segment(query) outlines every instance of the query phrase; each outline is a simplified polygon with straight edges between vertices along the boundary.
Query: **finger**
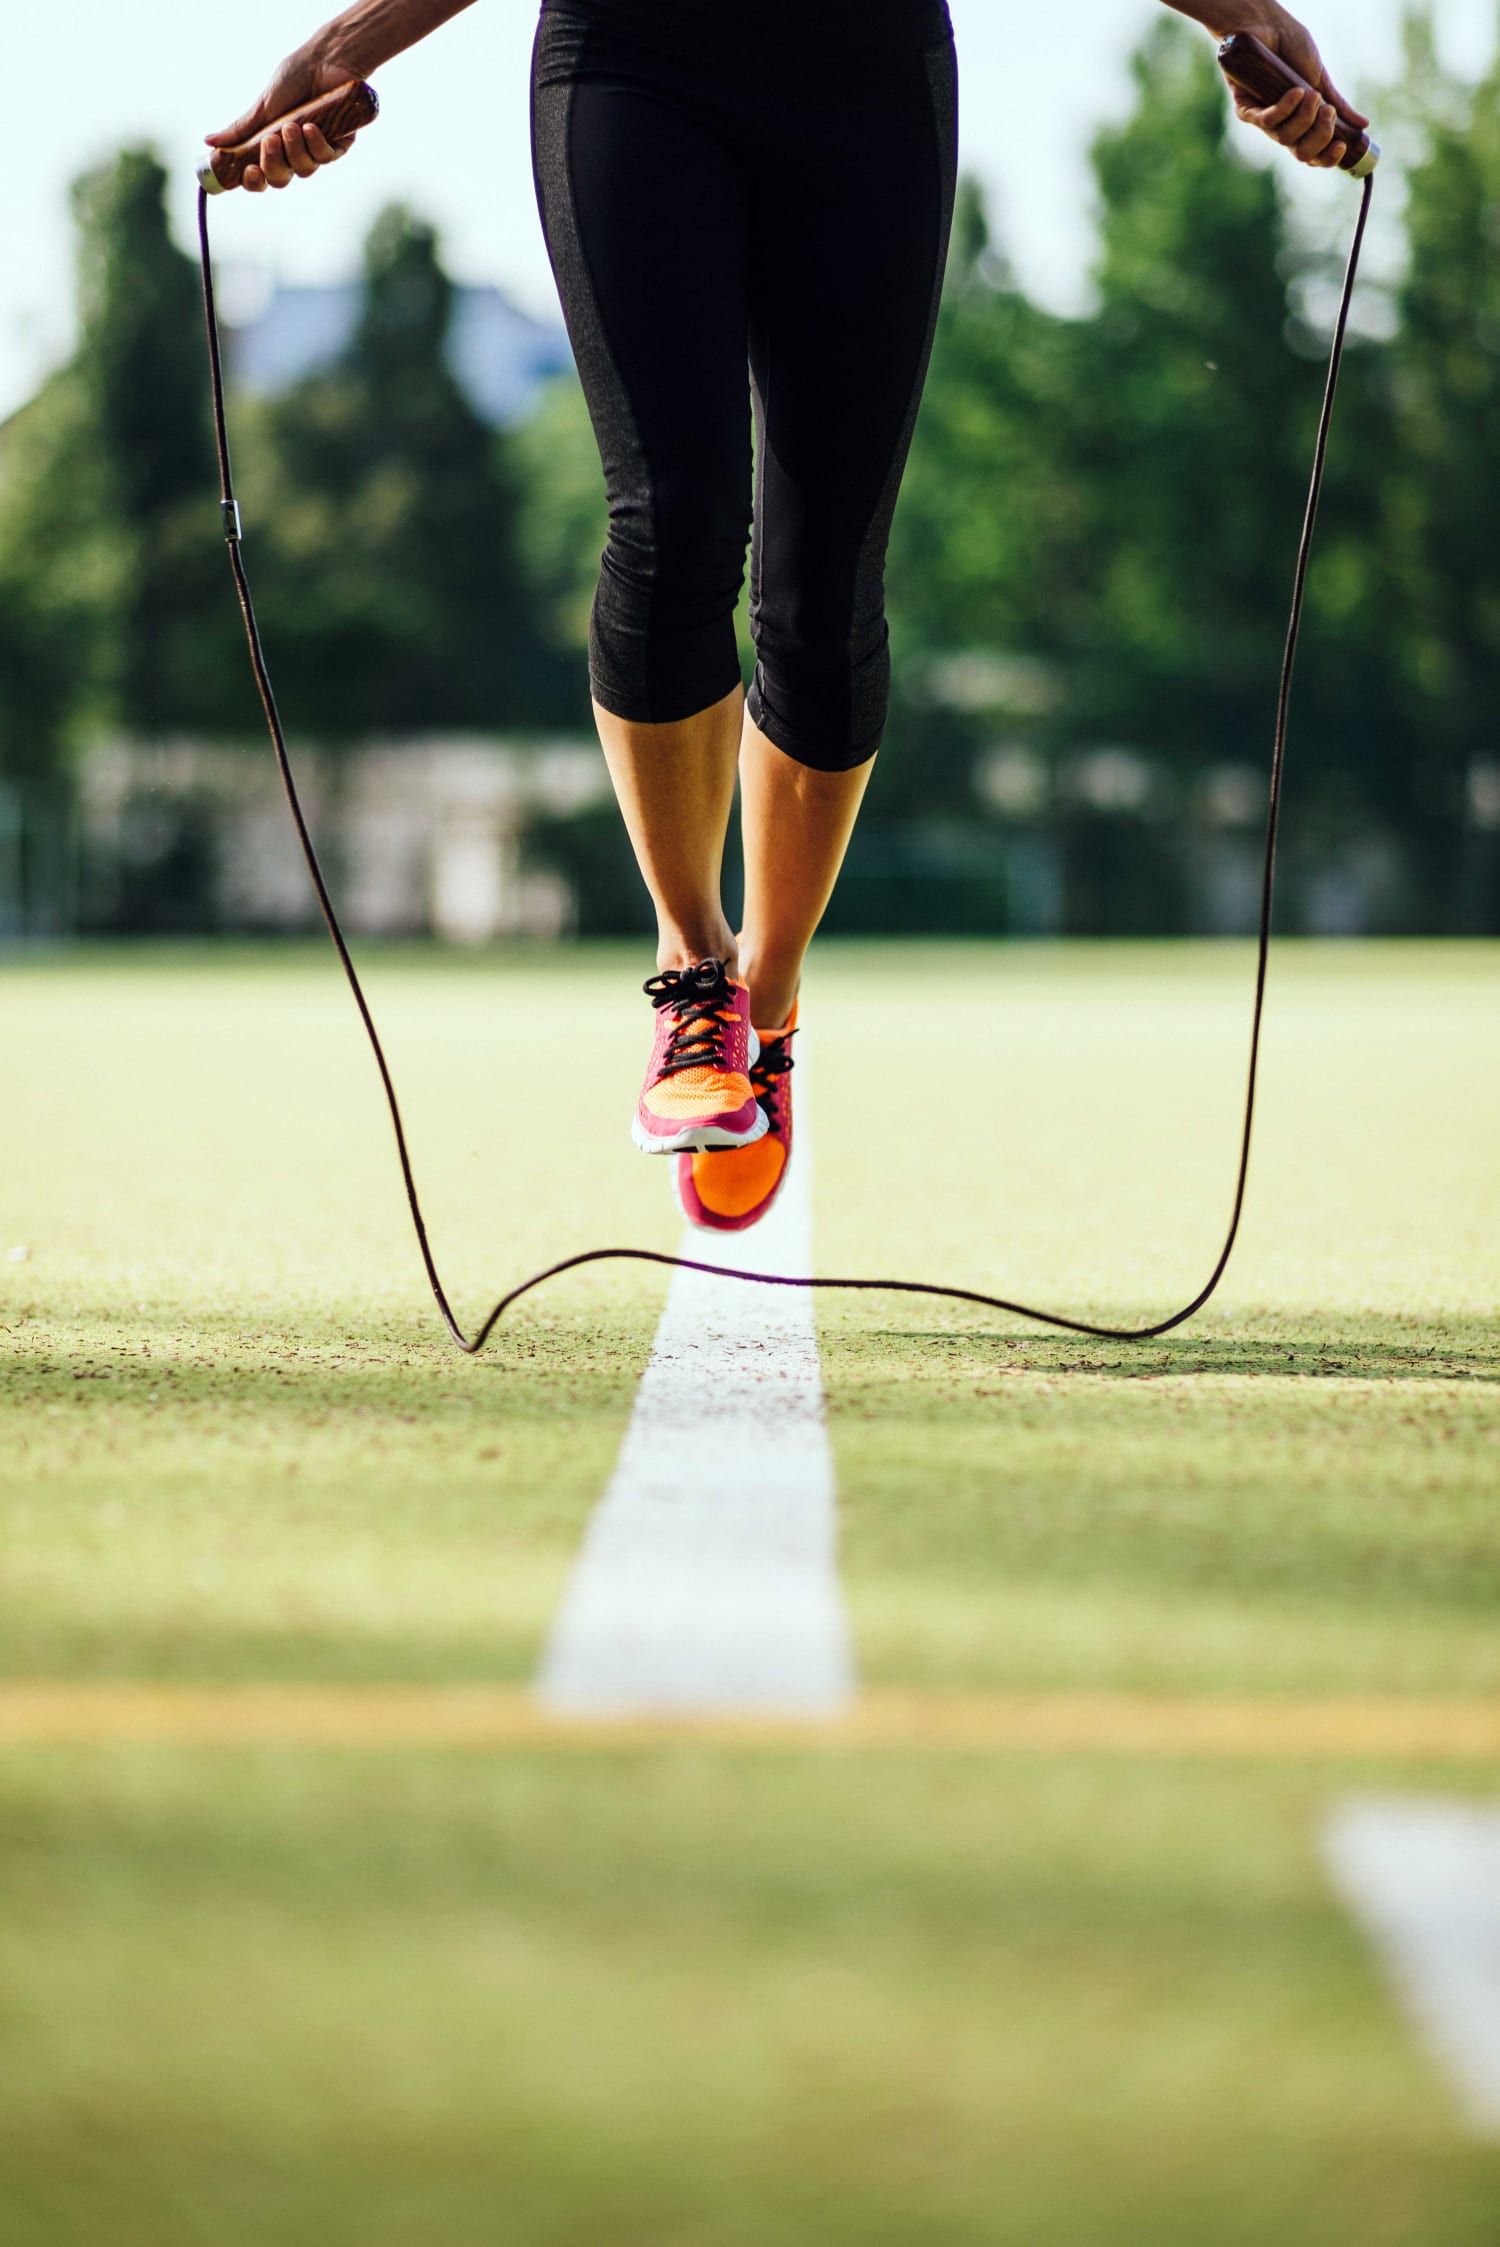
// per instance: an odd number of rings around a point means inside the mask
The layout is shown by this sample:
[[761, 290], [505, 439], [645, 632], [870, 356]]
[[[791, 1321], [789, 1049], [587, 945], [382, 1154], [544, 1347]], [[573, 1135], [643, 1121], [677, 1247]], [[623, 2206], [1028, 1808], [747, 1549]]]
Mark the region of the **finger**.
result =
[[1343, 164], [1347, 151], [1348, 143], [1341, 139], [1335, 141], [1330, 148], [1318, 161], [1322, 168], [1338, 168]]
[[1316, 94], [1309, 89], [1301, 95], [1297, 106], [1280, 126], [1274, 129], [1273, 137], [1283, 146], [1294, 150], [1316, 126], [1323, 106]]
[[317, 159], [307, 147], [302, 125], [295, 121], [283, 126], [281, 136], [286, 160], [293, 174], [298, 178], [307, 179], [313, 177], [318, 167]]
[[1308, 89], [1295, 87], [1269, 108], [1243, 107], [1239, 112], [1244, 121], [1257, 127], [1284, 146], [1293, 146], [1306, 130], [1309, 121], [1316, 113], [1318, 97]]
[[1297, 144], [1297, 154], [1300, 161], [1313, 164], [1321, 162], [1327, 149], [1332, 145], [1337, 127], [1337, 115], [1331, 104], [1325, 102], [1320, 104], [1312, 122]]
[[250, 165], [245, 170], [241, 184], [249, 193], [256, 194], [265, 192], [267, 184], [263, 173], [258, 165]]
[[268, 133], [261, 142], [259, 157], [260, 167], [269, 186], [276, 189], [282, 189], [289, 185], [294, 175], [286, 157], [281, 132]]
[[1292, 87], [1271, 107], [1257, 107], [1251, 97], [1237, 90], [1236, 106], [1242, 119], [1272, 134], [1300, 108], [1304, 94], [1304, 88]]
[[329, 143], [316, 122], [309, 120], [302, 124], [302, 134], [305, 147], [317, 165], [325, 165], [336, 161], [348, 146], [352, 145], [352, 135], [337, 145]]
[[230, 126], [205, 135], [205, 143], [211, 146], [239, 146], [270, 122], [263, 99]]

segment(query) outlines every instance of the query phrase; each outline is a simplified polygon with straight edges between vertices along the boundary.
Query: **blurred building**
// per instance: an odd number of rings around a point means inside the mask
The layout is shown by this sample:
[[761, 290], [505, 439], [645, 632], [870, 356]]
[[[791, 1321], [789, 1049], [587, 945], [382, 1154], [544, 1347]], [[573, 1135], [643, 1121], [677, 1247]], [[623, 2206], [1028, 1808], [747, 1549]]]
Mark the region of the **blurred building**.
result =
[[[537, 320], [521, 310], [496, 286], [455, 286], [447, 346], [449, 367], [477, 413], [492, 425], [511, 426], [527, 417], [545, 384], [574, 363], [562, 324]], [[351, 345], [363, 300], [359, 281], [321, 286], [276, 285], [261, 311], [230, 330], [229, 365], [236, 387], [252, 395], [275, 396], [309, 375], [334, 363]]]
[[[578, 897], [563, 874], [527, 863], [523, 839], [537, 819], [567, 819], [599, 803], [610, 791], [604, 764], [593, 742], [444, 735], [298, 755], [299, 792], [322, 861], [350, 933], [481, 943], [508, 936], [557, 937], [577, 925]], [[77, 800], [80, 921], [96, 930], [300, 932], [317, 926], [317, 908], [270, 755], [212, 741], [119, 738], [95, 744], [82, 759]]]

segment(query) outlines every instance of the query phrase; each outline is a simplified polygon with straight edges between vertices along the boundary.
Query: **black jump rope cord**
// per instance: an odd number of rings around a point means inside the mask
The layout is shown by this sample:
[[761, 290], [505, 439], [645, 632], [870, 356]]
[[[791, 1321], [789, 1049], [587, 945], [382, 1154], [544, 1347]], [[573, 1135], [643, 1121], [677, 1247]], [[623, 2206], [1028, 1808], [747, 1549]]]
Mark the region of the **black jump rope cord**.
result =
[[565, 1273], [604, 1261], [631, 1261], [778, 1287], [908, 1294], [974, 1305], [1083, 1336], [1119, 1342], [1163, 1337], [1195, 1316], [1214, 1294], [1226, 1270], [1238, 1236], [1248, 1181], [1266, 987], [1289, 702], [1311, 550], [1348, 320], [1373, 190], [1372, 174], [1365, 178], [1335, 326], [1296, 561], [1288, 629], [1279, 678], [1271, 761], [1249, 1057], [1237, 1176], [1231, 1218], [1221, 1251], [1206, 1282], [1186, 1304], [1163, 1319], [1132, 1328], [1104, 1325], [968, 1289], [910, 1280], [798, 1277], [751, 1272], [640, 1248], [601, 1248], [575, 1254], [520, 1282], [500, 1299], [470, 1338], [453, 1313], [430, 1246], [393, 1076], [323, 875], [297, 790], [243, 563], [239, 514], [232, 485], [205, 193], [199, 192], [198, 226], [223, 525], [254, 673], [286, 799], [321, 912], [372, 1049], [390, 1116], [405, 1193], [424, 1268], [442, 1319], [456, 1346], [470, 1356], [481, 1352], [504, 1314], [524, 1296]]

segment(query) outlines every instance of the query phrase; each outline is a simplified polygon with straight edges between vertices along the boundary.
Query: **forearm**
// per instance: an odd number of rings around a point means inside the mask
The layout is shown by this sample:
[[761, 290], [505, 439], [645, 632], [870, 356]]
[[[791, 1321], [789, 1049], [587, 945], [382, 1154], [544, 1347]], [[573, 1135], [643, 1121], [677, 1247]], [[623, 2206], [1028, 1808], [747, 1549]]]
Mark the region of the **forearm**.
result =
[[335, 58], [359, 77], [368, 77], [386, 61], [416, 43], [470, 5], [474, 0], [354, 0], [354, 4], [330, 21], [307, 42], [306, 52], [314, 59]]

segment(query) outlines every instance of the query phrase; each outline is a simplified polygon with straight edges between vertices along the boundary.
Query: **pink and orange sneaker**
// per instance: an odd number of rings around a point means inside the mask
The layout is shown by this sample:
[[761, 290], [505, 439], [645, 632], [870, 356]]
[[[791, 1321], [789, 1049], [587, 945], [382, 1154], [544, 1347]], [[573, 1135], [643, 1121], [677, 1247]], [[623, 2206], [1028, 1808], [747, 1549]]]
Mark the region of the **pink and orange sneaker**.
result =
[[657, 1012], [655, 1044], [632, 1130], [635, 1146], [648, 1153], [676, 1154], [707, 1149], [739, 1150], [764, 1137], [770, 1124], [750, 1081], [749, 1070], [760, 1049], [750, 1022], [748, 989], [729, 974], [724, 963], [711, 958], [686, 969], [663, 971], [643, 985]]
[[750, 1066], [750, 1079], [767, 1127], [756, 1142], [730, 1151], [683, 1152], [674, 1167], [674, 1186], [683, 1215], [696, 1227], [725, 1232], [746, 1231], [767, 1214], [786, 1177], [792, 1154], [791, 1040], [796, 1030], [796, 1008], [783, 1029], [759, 1033], [759, 1053]]

